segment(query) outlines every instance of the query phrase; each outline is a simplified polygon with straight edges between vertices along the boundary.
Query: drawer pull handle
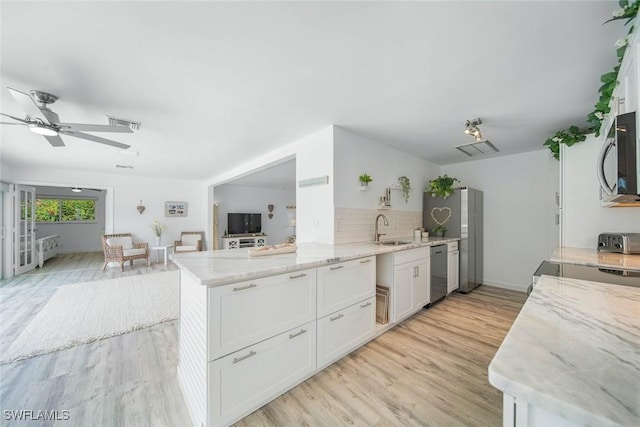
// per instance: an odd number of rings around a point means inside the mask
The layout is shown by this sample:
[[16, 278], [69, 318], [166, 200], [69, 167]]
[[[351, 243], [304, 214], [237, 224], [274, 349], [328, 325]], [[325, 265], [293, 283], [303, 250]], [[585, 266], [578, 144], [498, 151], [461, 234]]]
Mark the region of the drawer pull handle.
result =
[[360, 307], [363, 308], [370, 306], [372, 303], [370, 302], [366, 302], [368, 303], [362, 304], [361, 303]]
[[294, 275], [290, 275], [289, 278], [291, 279], [295, 279], [303, 277], [305, 277], [308, 275], [304, 273], [300, 273], [302, 274]]
[[335, 266], [330, 268], [330, 270], [338, 270], [344, 268], [344, 266], [342, 265], [338, 265], [340, 266]]
[[240, 362], [257, 354], [255, 351], [251, 351], [250, 353], [244, 356], [238, 357], [239, 358], [234, 358], [233, 361], [234, 364]]
[[369, 259], [361, 260], [360, 263], [367, 263], [371, 262], [371, 261], [370, 257]]
[[307, 330], [302, 329], [297, 333], [293, 334], [289, 334], [289, 338], [292, 339], [301, 335], [307, 332]]
[[339, 315], [330, 318], [330, 321], [334, 321], [339, 319], [345, 316], [342, 314], [337, 314]]
[[251, 284], [249, 285], [238, 287], [234, 287], [233, 289], [234, 293], [235, 291], [239, 291], [248, 289], [257, 287], [257, 285], [255, 284]]

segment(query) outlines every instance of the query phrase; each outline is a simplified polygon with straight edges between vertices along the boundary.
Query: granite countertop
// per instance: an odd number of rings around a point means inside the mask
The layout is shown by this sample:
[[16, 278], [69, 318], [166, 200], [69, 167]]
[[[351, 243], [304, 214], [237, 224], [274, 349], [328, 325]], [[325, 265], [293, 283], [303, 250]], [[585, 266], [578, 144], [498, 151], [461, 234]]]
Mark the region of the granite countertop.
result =
[[640, 420], [640, 288], [607, 284], [581, 280], [542, 276], [524, 306], [489, 366], [489, 382], [501, 391], [580, 425], [607, 426], [639, 426]]
[[459, 240], [458, 238], [443, 238], [431, 237], [425, 241], [416, 242], [409, 238], [393, 240], [411, 241], [411, 243], [397, 246], [387, 246], [370, 243], [342, 244], [297, 243], [297, 252], [256, 257], [249, 257], [247, 248], [241, 249], [208, 251], [184, 254], [175, 254], [170, 257], [179, 267], [187, 270], [197, 278], [202, 285], [215, 286], [295, 271], [375, 255], [451, 242]]
[[616, 268], [621, 268], [640, 271], [640, 255], [626, 255], [613, 253], [599, 252], [594, 249], [563, 247], [555, 250], [550, 260], [554, 262], [558, 262], [594, 266]]

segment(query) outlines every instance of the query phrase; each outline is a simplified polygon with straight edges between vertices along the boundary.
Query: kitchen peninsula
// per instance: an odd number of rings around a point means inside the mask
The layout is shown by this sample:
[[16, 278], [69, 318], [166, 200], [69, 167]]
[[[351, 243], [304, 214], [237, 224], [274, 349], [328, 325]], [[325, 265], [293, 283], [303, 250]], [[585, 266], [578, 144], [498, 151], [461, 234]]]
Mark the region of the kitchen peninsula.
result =
[[[636, 426], [640, 424], [640, 275], [636, 287], [542, 275], [489, 366], [489, 382], [504, 393], [504, 426], [613, 426]], [[608, 268], [625, 267], [631, 272], [640, 271], [640, 255], [600, 253], [595, 250], [575, 248], [562, 248], [553, 253], [552, 261]]]
[[[428, 254], [428, 246], [457, 242], [458, 238], [432, 238], [425, 242], [412, 242], [400, 245], [299, 243], [296, 253], [249, 258], [247, 249], [212, 251], [173, 256], [173, 261], [180, 267], [181, 277], [180, 294], [178, 380], [194, 426], [227, 426], [240, 419], [367, 342], [394, 324], [381, 328], [376, 326], [376, 256], [393, 253], [409, 254], [423, 251]], [[422, 309], [422, 299], [414, 311]], [[413, 275], [426, 274], [415, 269]]]

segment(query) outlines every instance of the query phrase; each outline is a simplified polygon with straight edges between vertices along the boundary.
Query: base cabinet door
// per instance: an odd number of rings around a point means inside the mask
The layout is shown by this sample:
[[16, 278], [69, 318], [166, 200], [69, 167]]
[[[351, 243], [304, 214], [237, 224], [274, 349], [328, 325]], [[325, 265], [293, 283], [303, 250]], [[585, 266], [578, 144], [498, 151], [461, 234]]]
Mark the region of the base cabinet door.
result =
[[413, 266], [412, 282], [414, 298], [414, 308], [418, 310], [430, 303], [430, 266], [429, 259], [423, 259], [415, 262]]
[[282, 334], [209, 363], [209, 416], [210, 424], [216, 426], [226, 426], [240, 419], [298, 383], [316, 370], [316, 322], [314, 321], [288, 331]]
[[375, 296], [332, 314], [318, 320], [318, 367], [322, 367], [335, 361], [353, 350], [375, 336]]
[[409, 316], [413, 311], [413, 303], [414, 299], [413, 294], [413, 276], [415, 273], [413, 262], [394, 266], [394, 275], [392, 299], [393, 312], [392, 317], [393, 322], [397, 322]]
[[448, 252], [448, 257], [447, 270], [448, 268], [447, 277], [447, 293], [450, 293], [459, 288], [459, 251]]

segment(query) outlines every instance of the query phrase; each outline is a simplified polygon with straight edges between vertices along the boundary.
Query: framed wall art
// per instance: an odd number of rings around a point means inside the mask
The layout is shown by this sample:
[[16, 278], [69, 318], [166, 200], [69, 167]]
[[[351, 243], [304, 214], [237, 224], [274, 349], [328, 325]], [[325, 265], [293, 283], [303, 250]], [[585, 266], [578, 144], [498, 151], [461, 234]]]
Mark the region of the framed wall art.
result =
[[186, 217], [188, 213], [188, 202], [165, 201], [165, 217]]

